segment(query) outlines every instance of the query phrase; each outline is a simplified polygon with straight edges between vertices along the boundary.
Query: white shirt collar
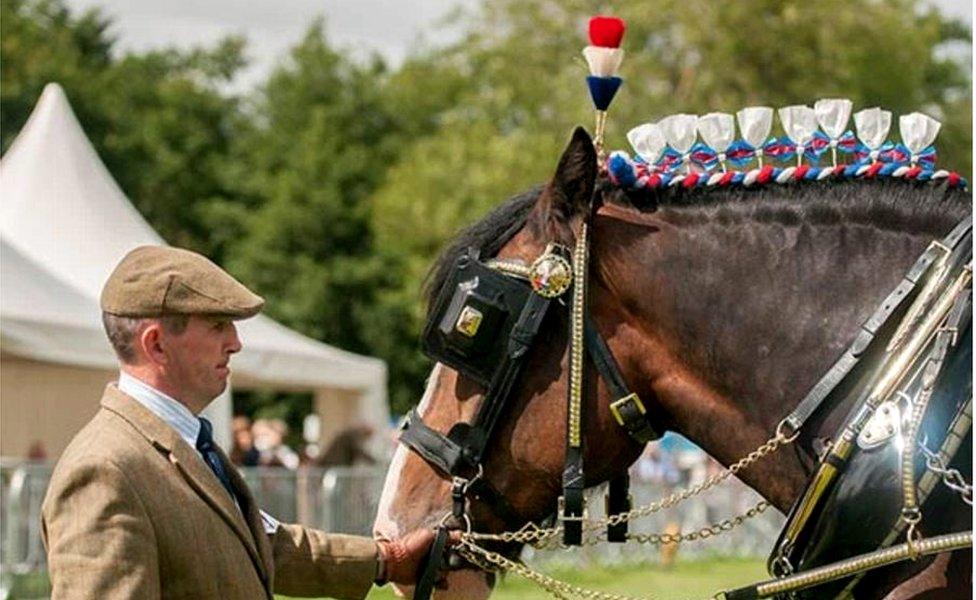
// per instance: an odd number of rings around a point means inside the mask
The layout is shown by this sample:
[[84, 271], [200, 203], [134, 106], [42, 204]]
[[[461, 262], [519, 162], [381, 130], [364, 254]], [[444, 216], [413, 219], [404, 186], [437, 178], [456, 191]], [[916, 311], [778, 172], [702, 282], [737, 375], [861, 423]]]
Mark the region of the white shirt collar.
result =
[[183, 404], [139, 379], [121, 370], [118, 383], [119, 390], [133, 398], [152, 412], [175, 430], [194, 450], [201, 426], [197, 417]]

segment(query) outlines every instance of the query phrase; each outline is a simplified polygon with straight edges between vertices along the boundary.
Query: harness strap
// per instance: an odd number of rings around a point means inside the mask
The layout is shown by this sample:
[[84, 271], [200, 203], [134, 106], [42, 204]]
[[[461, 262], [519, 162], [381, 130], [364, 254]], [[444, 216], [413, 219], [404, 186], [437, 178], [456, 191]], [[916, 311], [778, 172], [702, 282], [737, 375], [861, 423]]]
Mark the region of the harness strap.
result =
[[449, 535], [449, 530], [443, 526], [438, 526], [435, 530], [435, 537], [430, 549], [420, 566], [417, 586], [414, 591], [414, 598], [427, 599], [432, 595], [444, 557], [447, 542]]
[[[630, 478], [626, 470], [623, 474], [610, 480], [607, 494], [605, 498], [605, 512], [608, 517], [630, 511], [632, 507], [632, 499], [629, 493]], [[624, 520], [617, 524], [607, 526], [607, 541], [614, 543], [626, 543], [628, 533], [628, 521]]]
[[462, 447], [457, 443], [426, 425], [415, 407], [408, 414], [402, 425], [399, 440], [444, 474], [452, 474], [459, 473], [467, 464]]
[[585, 373], [583, 358], [585, 353], [584, 332], [587, 310], [588, 250], [588, 226], [585, 219], [580, 225], [573, 254], [573, 269], [574, 277], [570, 315], [569, 356], [569, 384], [567, 388], [567, 423], [566, 450], [562, 480], [564, 493], [560, 499], [559, 516], [563, 525], [563, 543], [567, 545], [578, 545], [582, 544], [583, 524], [585, 513], [582, 425], [583, 415], [582, 405]]
[[[651, 423], [646, 410], [636, 393], [632, 393], [626, 385], [618, 364], [604, 339], [594, 324], [592, 318], [587, 318], [584, 322], [587, 351], [597, 370], [609, 389], [614, 399], [610, 406], [611, 413], [617, 421], [635, 441], [642, 445], [661, 437]], [[629, 494], [630, 476], [626, 472], [622, 475], [610, 480], [605, 500], [606, 516], [611, 516], [627, 512], [632, 508], [632, 500]], [[609, 525], [607, 529], [607, 538], [608, 542], [623, 543], [627, 541], [628, 522], [625, 520], [616, 525]]]
[[790, 434], [800, 430], [804, 425], [819, 409], [841, 381], [846, 377], [872, 343], [876, 334], [895, 312], [909, 301], [915, 288], [929, 271], [936, 259], [947, 250], [954, 250], [972, 228], [972, 216], [964, 218], [941, 242], [932, 244], [915, 263], [902, 280], [870, 318], [866, 321], [852, 344], [810, 391], [795, 409], [784, 419]]
[[629, 390], [620, 371], [620, 368], [606, 342], [590, 319], [585, 320], [585, 337], [588, 353], [615, 400], [609, 408], [617, 421], [633, 439], [642, 445], [659, 438], [661, 434], [657, 432], [651, 423], [645, 407], [637, 395]]
[[546, 314], [550, 300], [537, 294], [531, 294], [510, 334], [504, 366], [491, 381], [488, 392], [471, 427], [479, 433], [472, 447], [466, 449], [473, 465], [480, 464], [485, 446], [492, 433], [510, 391], [520, 373], [526, 356]]
[[[415, 408], [408, 415], [401, 428], [400, 441], [441, 472], [448, 475], [454, 475], [467, 471], [468, 463], [461, 446], [447, 437], [426, 425]], [[503, 494], [485, 479], [477, 478], [472, 481], [467, 489], [472, 496], [486, 503], [497, 517], [504, 521], [507, 527], [516, 528], [521, 526], [522, 520]]]

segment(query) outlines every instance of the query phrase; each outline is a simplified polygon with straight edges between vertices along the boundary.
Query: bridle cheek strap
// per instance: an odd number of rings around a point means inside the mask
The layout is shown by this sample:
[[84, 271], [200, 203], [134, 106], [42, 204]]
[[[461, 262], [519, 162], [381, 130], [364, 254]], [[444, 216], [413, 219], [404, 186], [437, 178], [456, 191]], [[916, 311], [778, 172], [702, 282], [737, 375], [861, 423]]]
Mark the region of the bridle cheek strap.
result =
[[[461, 445], [426, 425], [415, 408], [411, 411], [401, 427], [400, 442], [418, 454], [440, 473], [455, 477], [474, 468], [468, 460]], [[484, 478], [475, 476], [463, 490], [466, 494], [485, 503], [493, 514], [505, 523], [507, 528], [512, 529], [520, 527], [524, 521], [510, 504], [506, 497]]]

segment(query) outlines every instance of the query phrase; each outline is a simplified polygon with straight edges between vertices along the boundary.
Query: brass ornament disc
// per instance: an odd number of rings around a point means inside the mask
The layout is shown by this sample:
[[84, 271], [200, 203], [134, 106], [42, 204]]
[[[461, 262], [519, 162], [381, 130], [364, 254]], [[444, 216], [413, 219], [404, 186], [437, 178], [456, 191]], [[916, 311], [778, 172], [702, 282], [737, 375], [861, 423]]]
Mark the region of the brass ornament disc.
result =
[[555, 298], [561, 296], [571, 286], [573, 279], [573, 270], [567, 259], [553, 252], [546, 252], [534, 261], [529, 270], [529, 280], [534, 292], [546, 298]]

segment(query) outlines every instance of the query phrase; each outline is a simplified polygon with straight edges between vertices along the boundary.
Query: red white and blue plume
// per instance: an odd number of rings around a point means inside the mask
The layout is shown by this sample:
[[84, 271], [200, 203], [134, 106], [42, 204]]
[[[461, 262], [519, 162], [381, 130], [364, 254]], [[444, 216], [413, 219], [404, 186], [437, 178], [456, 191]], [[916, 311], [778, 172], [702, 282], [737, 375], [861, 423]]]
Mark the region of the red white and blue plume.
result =
[[583, 49], [583, 55], [590, 71], [586, 81], [596, 112], [596, 122], [594, 140], [601, 165], [604, 159], [603, 148], [603, 139], [606, 121], [606, 113], [623, 81], [618, 74], [625, 53], [620, 46], [626, 27], [625, 23], [621, 18], [606, 16], [595, 16], [589, 20], [589, 45]]
[[599, 111], [607, 110], [622, 82], [621, 78], [617, 75], [625, 52], [619, 47], [626, 28], [625, 22], [618, 17], [596, 16], [589, 20], [589, 37], [590, 45], [583, 49], [583, 53], [588, 65], [590, 74], [586, 79], [595, 108]]

